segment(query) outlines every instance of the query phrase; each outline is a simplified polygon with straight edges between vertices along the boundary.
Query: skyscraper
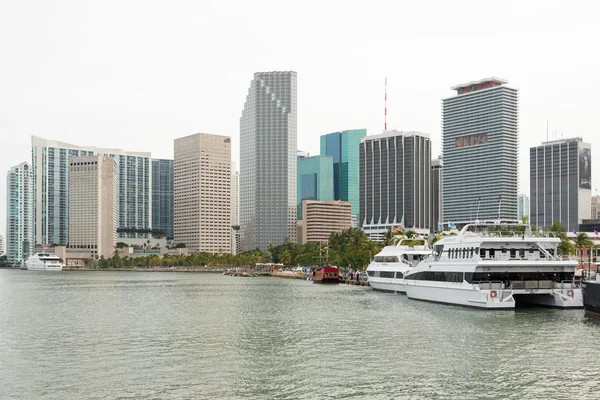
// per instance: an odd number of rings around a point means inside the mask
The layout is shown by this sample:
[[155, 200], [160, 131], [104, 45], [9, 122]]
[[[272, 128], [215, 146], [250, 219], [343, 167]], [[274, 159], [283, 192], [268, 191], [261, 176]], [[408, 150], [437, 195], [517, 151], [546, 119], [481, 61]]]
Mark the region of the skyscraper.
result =
[[360, 214], [359, 187], [359, 148], [361, 140], [367, 135], [366, 129], [358, 129], [356, 130], [348, 130], [322, 135], [320, 139], [320, 149], [321, 155], [333, 156], [334, 196], [334, 200], [349, 201], [352, 205], [352, 215], [356, 217]]
[[414, 132], [384, 131], [382, 134], [364, 137], [360, 144], [360, 219], [361, 227], [372, 240], [381, 240], [389, 227], [402, 226], [405, 230], [411, 229], [424, 234], [429, 233], [431, 220], [430, 216], [431, 208], [431, 143], [428, 134]]
[[436, 159], [432, 160], [431, 165], [431, 217], [430, 228], [432, 232], [440, 232], [439, 225], [443, 220], [442, 199], [442, 170], [443, 166], [441, 156]]
[[325, 156], [317, 156], [302, 158], [298, 158], [298, 189], [298, 219], [302, 219], [302, 200], [316, 200], [329, 201], [334, 200], [333, 191], [333, 157]]
[[117, 149], [105, 149], [93, 147], [83, 147], [61, 142], [48, 140], [32, 135], [32, 151], [34, 192], [35, 244], [67, 244], [69, 236], [68, 231], [69, 222], [68, 197], [69, 189], [68, 185], [69, 159], [74, 156], [100, 155], [114, 157], [117, 166], [118, 176], [117, 225], [118, 230], [126, 230], [130, 232], [120, 232], [120, 236], [140, 236], [135, 230], [151, 229], [152, 225], [151, 153], [129, 152]]
[[553, 222], [559, 221], [570, 231], [578, 229], [579, 221], [591, 218], [591, 144], [583, 142], [581, 138], [568, 139], [545, 142], [540, 146], [530, 148], [530, 223], [538, 228], [550, 228]]
[[7, 260], [10, 265], [22, 265], [32, 253], [33, 247], [33, 224], [32, 217], [33, 213], [32, 180], [32, 172], [29, 164], [25, 162], [13, 167], [8, 171], [7, 178], [7, 235], [6, 242]]
[[81, 252], [90, 253], [90, 258], [95, 257], [111, 258], [116, 245], [117, 229], [117, 187], [118, 175], [114, 157], [104, 156], [76, 156], [69, 159], [69, 248]]
[[173, 190], [174, 185], [173, 180], [173, 160], [161, 159], [152, 159], [152, 228], [165, 232], [167, 239], [173, 239], [173, 221], [174, 217], [173, 204], [174, 199]]
[[526, 216], [529, 217], [530, 211], [529, 197], [525, 194], [519, 194], [518, 197], [518, 218], [519, 220], [524, 219], [522, 218]]
[[269, 244], [276, 245], [283, 243], [287, 236], [291, 241], [296, 242], [297, 201], [297, 73], [292, 71], [284, 72], [256, 72], [250, 86], [240, 121], [240, 210], [241, 246], [244, 251], [257, 248], [266, 249]]
[[504, 219], [517, 220], [518, 156], [518, 90], [505, 85], [508, 81], [496, 78], [489, 78], [452, 87], [458, 95], [443, 99], [443, 159], [444, 163], [442, 174], [443, 218], [456, 224], [477, 220], [491, 220]]
[[174, 148], [174, 243], [183, 243], [191, 252], [210, 252], [215, 253], [222, 252], [227, 253], [231, 251], [231, 143], [230, 137], [203, 133], [192, 135], [175, 139]]

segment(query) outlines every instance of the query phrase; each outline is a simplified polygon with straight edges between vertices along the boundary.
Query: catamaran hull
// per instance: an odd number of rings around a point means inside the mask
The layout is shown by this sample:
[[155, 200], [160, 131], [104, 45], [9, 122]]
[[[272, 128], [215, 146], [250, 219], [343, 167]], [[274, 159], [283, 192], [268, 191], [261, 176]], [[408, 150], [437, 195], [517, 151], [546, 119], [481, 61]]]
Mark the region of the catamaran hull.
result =
[[425, 285], [418, 283], [406, 283], [406, 290], [407, 296], [412, 299], [486, 309], [514, 309], [517, 304], [531, 304], [559, 308], [583, 308], [583, 303], [580, 289], [573, 289], [564, 294], [562, 289], [548, 289], [535, 292], [523, 290], [518, 291], [512, 290], [482, 290], [475, 288], [470, 285], [457, 283], [444, 286]]

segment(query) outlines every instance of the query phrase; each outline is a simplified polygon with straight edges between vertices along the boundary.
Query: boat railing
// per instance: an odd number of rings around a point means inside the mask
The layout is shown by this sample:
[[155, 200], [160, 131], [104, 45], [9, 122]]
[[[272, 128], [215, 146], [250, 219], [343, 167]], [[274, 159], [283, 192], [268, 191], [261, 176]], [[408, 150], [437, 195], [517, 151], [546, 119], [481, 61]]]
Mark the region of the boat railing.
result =
[[522, 281], [510, 281], [510, 285], [512, 289], [517, 290], [543, 289], [553, 289], [555, 284], [552, 280], [524, 280]]
[[558, 288], [563, 289], [568, 289], [572, 287], [571, 281], [563, 281], [559, 283], [549, 280], [525, 280], [521, 281], [511, 281], [507, 282], [497, 281], [481, 281], [474, 284], [479, 287], [480, 290], [524, 290], [547, 289], [554, 289]]

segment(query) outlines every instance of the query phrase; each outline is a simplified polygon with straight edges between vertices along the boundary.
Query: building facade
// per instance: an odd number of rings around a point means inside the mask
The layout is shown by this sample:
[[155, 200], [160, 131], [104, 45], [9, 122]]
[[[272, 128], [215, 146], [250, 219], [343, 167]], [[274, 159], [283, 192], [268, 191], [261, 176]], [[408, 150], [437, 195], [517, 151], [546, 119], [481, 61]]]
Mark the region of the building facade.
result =
[[0, 257], [5, 255], [6, 252], [5, 245], [4, 237], [1, 234], [0, 237]]
[[591, 219], [600, 219], [600, 195], [596, 195], [591, 197]]
[[443, 219], [442, 200], [442, 169], [443, 167], [442, 158], [441, 156], [431, 161], [431, 210], [430, 217], [431, 215], [430, 228], [431, 232], [440, 232]]
[[325, 156], [312, 156], [314, 157], [299, 158], [297, 168], [298, 184], [297, 188], [298, 200], [298, 219], [302, 220], [302, 200], [318, 200], [329, 201], [334, 200], [333, 181], [333, 157]]
[[400, 226], [405, 230], [411, 229], [424, 234], [430, 231], [431, 213], [431, 144], [429, 135], [417, 132], [385, 131], [383, 134], [364, 137], [360, 144], [360, 219], [361, 227], [371, 240], [382, 240], [388, 228]]
[[106, 156], [77, 156], [69, 158], [69, 233], [68, 248], [83, 253], [89, 253], [91, 258], [103, 257], [108, 258], [112, 257], [115, 249], [117, 236], [117, 213], [118, 171], [114, 157]]
[[28, 163], [24, 162], [9, 169], [7, 176], [7, 201], [6, 248], [7, 262], [11, 265], [22, 266], [32, 253], [34, 247], [33, 238], [33, 183], [31, 167]]
[[231, 204], [231, 139], [225, 136], [202, 133], [175, 139], [174, 148], [174, 242], [178, 244], [183, 243], [192, 252], [230, 253], [231, 249], [231, 233], [232, 229]]
[[352, 203], [352, 215], [356, 217], [360, 214], [360, 202], [359, 198], [360, 194], [359, 183], [359, 148], [361, 140], [367, 135], [367, 129], [358, 129], [331, 133], [321, 136], [320, 141], [320, 149], [321, 155], [333, 156], [334, 195], [334, 200], [348, 201]]
[[576, 230], [583, 219], [591, 219], [591, 144], [583, 142], [581, 138], [573, 138], [546, 142], [539, 146], [530, 148], [530, 223], [539, 229], [550, 228], [553, 222], [560, 221], [568, 231]]
[[250, 86], [240, 121], [240, 213], [241, 245], [243, 252], [257, 248], [266, 249], [269, 244], [276, 245], [283, 243], [287, 237], [296, 242], [297, 201], [297, 73], [292, 71], [284, 72], [256, 72]]
[[231, 254], [238, 254], [240, 250], [240, 243], [239, 220], [239, 173], [237, 170], [236, 165], [233, 161], [232, 165], [231, 182], [231, 194], [232, 198], [231, 203], [232, 204], [231, 211], [232, 211], [231, 218], [232, 231]]
[[161, 159], [152, 159], [152, 229], [157, 229], [164, 232], [168, 240], [172, 240], [174, 235], [173, 228], [173, 221], [174, 217], [173, 202], [174, 179], [173, 174], [173, 160]]
[[530, 207], [529, 198], [530, 197], [525, 194], [519, 194], [518, 197], [518, 214], [517, 216], [519, 220], [522, 220], [525, 216], [529, 217], [530, 211]]
[[69, 236], [68, 230], [69, 222], [69, 186], [69, 161], [71, 157], [101, 155], [115, 158], [118, 176], [117, 225], [119, 236], [138, 237], [143, 235], [134, 231], [152, 228], [152, 190], [151, 153], [129, 152], [118, 149], [107, 149], [79, 146], [32, 136], [32, 152], [34, 192], [35, 244], [67, 244]]
[[442, 145], [444, 165], [442, 175], [443, 217], [445, 222], [460, 224], [477, 220], [517, 220], [517, 196], [519, 164], [518, 155], [518, 90], [505, 85], [508, 81], [496, 78], [489, 78], [452, 87], [458, 95], [443, 99], [443, 124]]
[[301, 239], [300, 243], [303, 244], [310, 242], [327, 242], [332, 232], [341, 232], [350, 228], [352, 220], [351, 215], [352, 207], [350, 202], [336, 201], [303, 200], [302, 205], [302, 214], [305, 216], [302, 222]]

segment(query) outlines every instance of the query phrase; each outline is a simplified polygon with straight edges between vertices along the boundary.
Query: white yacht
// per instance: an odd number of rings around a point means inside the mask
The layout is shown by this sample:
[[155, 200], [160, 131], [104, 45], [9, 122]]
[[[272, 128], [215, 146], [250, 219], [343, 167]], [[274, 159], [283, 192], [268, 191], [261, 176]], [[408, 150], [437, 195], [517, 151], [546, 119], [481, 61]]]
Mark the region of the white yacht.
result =
[[54, 254], [46, 252], [40, 252], [35, 254], [26, 260], [25, 265], [27, 270], [40, 271], [62, 271], [63, 265], [60, 258]]
[[374, 290], [397, 293], [406, 293], [404, 278], [406, 273], [424, 259], [430, 256], [431, 252], [426, 239], [416, 238], [418, 239], [403, 239], [399, 241], [397, 245], [384, 247], [381, 252], [377, 254], [367, 268], [367, 276], [370, 285]]
[[583, 300], [581, 290], [573, 280], [578, 263], [574, 260], [564, 259], [557, 254], [557, 247], [560, 242], [560, 238], [536, 236], [532, 235], [529, 225], [517, 224], [476, 223], [466, 225], [458, 235], [444, 238], [434, 244], [432, 255], [407, 273], [405, 277], [407, 297], [414, 299], [489, 309], [514, 309], [515, 305], [524, 303], [563, 308], [583, 308]]

